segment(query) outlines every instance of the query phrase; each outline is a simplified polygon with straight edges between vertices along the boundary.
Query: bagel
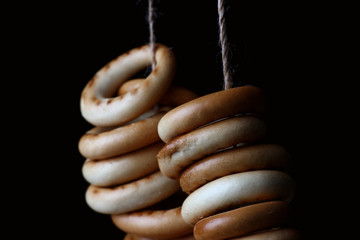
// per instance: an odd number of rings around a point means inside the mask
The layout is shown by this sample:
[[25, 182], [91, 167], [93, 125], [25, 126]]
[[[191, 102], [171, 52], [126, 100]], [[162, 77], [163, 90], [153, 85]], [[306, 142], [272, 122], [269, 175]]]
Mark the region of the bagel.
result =
[[202, 157], [213, 153], [218, 150], [233, 146], [242, 142], [249, 142], [257, 140], [265, 136], [265, 125], [263, 121], [258, 118], [249, 116], [239, 116], [230, 118], [208, 125], [173, 139], [164, 146], [158, 154], [157, 157], [159, 163], [159, 167], [162, 173], [169, 178], [178, 179], [182, 173], [183, 169]]
[[157, 210], [153, 211], [149, 210], [127, 213], [124, 214], [112, 215], [112, 221], [117, 227], [125, 232], [134, 234], [140, 236], [149, 238], [162, 239], [171, 239], [183, 236], [192, 233], [193, 227], [184, 222], [181, 216], [181, 207], [171, 209], [167, 210]]
[[139, 178], [147, 175], [158, 170], [158, 163], [156, 157], [157, 152], [161, 149], [164, 144], [160, 141], [141, 149], [104, 160], [93, 160], [87, 159], [83, 165], [82, 172], [85, 179], [92, 185], [105, 187], [114, 186], [138, 179]]
[[189, 194], [206, 183], [216, 179], [230, 174], [252, 170], [270, 169], [287, 171], [289, 168], [289, 163], [290, 155], [282, 146], [273, 144], [256, 144], [258, 145], [253, 145], [236, 148], [216, 153], [198, 161], [187, 168], [180, 176], [180, 185], [183, 191]]
[[301, 234], [296, 229], [288, 228], [277, 228], [279, 229], [274, 229], [266, 231], [264, 231], [241, 237], [232, 238], [231, 240], [301, 240]]
[[186, 198], [182, 206], [182, 216], [185, 222], [193, 226], [201, 219], [228, 209], [246, 205], [252, 203], [263, 201], [282, 200], [286, 202], [290, 202], [294, 194], [294, 183], [291, 177], [286, 173], [273, 170], [257, 170], [233, 174], [219, 178], [204, 185], [193, 192]]
[[210, 122], [216, 121], [216, 120], [242, 113], [260, 113], [264, 111], [265, 105], [265, 99], [262, 90], [256, 87], [250, 86], [243, 86], [213, 93], [197, 98], [173, 109], [164, 116], [159, 123], [158, 128], [158, 132], [161, 139], [166, 143], [175, 137], [191, 131]]
[[180, 187], [178, 181], [170, 179], [162, 175], [159, 170], [151, 175], [129, 183], [111, 188], [104, 188], [91, 185], [87, 189], [85, 197], [87, 203], [94, 211], [105, 214], [118, 214], [138, 210], [152, 205], [174, 194]]
[[87, 84], [81, 94], [80, 107], [82, 116], [90, 123], [96, 126], [115, 126], [123, 124], [136, 118], [156, 104], [168, 89], [174, 77], [176, 65], [174, 56], [171, 50], [167, 47], [160, 44], [155, 44], [155, 58], [157, 63], [151, 74], [147, 76], [141, 85], [137, 88], [123, 95], [113, 97], [116, 92], [123, 83], [138, 72], [151, 64], [151, 50], [149, 45], [145, 45], [141, 47], [134, 49], [121, 55], [109, 63], [97, 72], [93, 78]]
[[[159, 104], [167, 106], [171, 106], [173, 107], [178, 106], [197, 98], [199, 96], [198, 95], [191, 91], [185, 88], [176, 86], [170, 86], [170, 88], [165, 93], [159, 101]], [[118, 93], [120, 95], [122, 95], [135, 89], [139, 87], [140, 87], [144, 80], [145, 79], [133, 79], [135, 80], [130, 80], [126, 82], [119, 88]]]
[[276, 227], [286, 222], [289, 216], [289, 208], [286, 203], [279, 201], [272, 201], [270, 202], [258, 203], [217, 214], [203, 219], [196, 223], [194, 230], [194, 235], [197, 240], [218, 240], [241, 236], [260, 230]]
[[95, 127], [82, 136], [79, 141], [79, 152], [86, 158], [93, 159], [103, 159], [111, 157], [135, 150], [147, 146], [160, 140], [157, 131], [157, 125], [161, 118], [164, 116], [165, 112], [161, 112], [153, 116], [134, 123], [129, 124], [112, 129], [100, 127]]

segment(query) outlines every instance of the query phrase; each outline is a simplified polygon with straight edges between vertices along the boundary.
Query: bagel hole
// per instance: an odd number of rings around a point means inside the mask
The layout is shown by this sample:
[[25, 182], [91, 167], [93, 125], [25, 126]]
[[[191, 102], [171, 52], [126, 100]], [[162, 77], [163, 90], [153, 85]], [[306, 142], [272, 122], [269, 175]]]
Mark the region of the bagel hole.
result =
[[136, 73], [128, 80], [137, 79], [144, 79], [149, 76], [152, 72], [152, 68], [151, 65], [148, 65], [148, 66]]
[[132, 87], [128, 88], [130, 87], [124, 88], [127, 90], [121, 89], [123, 90], [119, 90], [123, 87], [123, 85], [129, 82], [134, 80], [137, 81], [139, 80], [144, 81], [151, 72], [151, 65], [147, 66], [147, 67], [132, 75], [126, 80], [119, 85], [119, 86], [115, 88], [115, 92], [111, 92], [111, 94], [108, 94], [106, 97], [110, 98], [119, 97], [121, 98], [128, 93], [133, 94], [135, 94], [138, 90], [138, 86]]

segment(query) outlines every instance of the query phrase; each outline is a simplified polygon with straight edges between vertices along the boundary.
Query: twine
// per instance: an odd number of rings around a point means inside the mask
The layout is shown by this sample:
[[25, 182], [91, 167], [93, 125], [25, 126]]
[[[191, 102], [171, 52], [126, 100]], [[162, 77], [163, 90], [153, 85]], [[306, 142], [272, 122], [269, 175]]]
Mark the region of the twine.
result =
[[231, 88], [233, 84], [231, 75], [229, 57], [229, 46], [226, 31], [225, 19], [224, 12], [225, 12], [224, 7], [224, 1], [222, 0], [218, 0], [218, 13], [219, 17], [218, 19], [219, 29], [220, 41], [222, 57], [223, 70], [224, 82], [224, 88], [225, 90]]
[[154, 24], [154, 15], [153, 0], [148, 0], [148, 13], [149, 31], [150, 36], [149, 40], [151, 56], [152, 68], [153, 71], [154, 69], [156, 64], [155, 53], [155, 43]]

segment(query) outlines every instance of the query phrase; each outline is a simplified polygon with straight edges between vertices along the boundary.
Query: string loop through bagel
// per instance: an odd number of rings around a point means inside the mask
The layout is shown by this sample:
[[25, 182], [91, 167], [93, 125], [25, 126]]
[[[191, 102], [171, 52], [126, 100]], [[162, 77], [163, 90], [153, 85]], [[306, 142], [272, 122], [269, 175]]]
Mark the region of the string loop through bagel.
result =
[[170, 86], [175, 74], [175, 58], [171, 50], [167, 47], [161, 44], [156, 44], [155, 58], [157, 63], [152, 72], [148, 75], [143, 83], [136, 89], [120, 96], [113, 97], [117, 89], [127, 80], [141, 70], [151, 64], [151, 50], [149, 45], [145, 45], [123, 54], [109, 63], [104, 67], [98, 71], [84, 89], [81, 96], [80, 106], [82, 115], [87, 121], [97, 126], [116, 126], [132, 120], [139, 116], [157, 103]]

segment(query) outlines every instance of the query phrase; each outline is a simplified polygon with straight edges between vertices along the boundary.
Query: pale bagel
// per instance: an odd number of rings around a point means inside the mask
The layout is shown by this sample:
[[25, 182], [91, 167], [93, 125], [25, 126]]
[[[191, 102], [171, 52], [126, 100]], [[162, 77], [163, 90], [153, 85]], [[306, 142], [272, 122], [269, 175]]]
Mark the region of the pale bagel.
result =
[[154, 210], [156, 211], [147, 210], [122, 214], [112, 215], [112, 220], [115, 225], [120, 229], [125, 232], [134, 234], [140, 236], [155, 239], [171, 239], [183, 236], [192, 233], [193, 227], [189, 225], [184, 222], [181, 216], [181, 206], [176, 208], [167, 210]]
[[125, 183], [139, 178], [149, 174], [158, 170], [158, 163], [156, 157], [156, 155], [163, 145], [165, 145], [161, 141], [135, 151], [127, 153], [103, 160], [93, 160], [87, 159], [83, 165], [82, 172], [85, 179], [92, 185], [105, 187], [112, 186]]
[[279, 201], [272, 201], [270, 202], [258, 203], [217, 214], [203, 219], [196, 223], [194, 230], [194, 235], [197, 240], [222, 240], [245, 235], [257, 231], [277, 227], [286, 222], [289, 216], [289, 208], [286, 203]]
[[167, 113], [160, 121], [158, 127], [159, 136], [166, 143], [175, 137], [191, 131], [199, 127], [214, 121], [241, 113], [258, 113], [263, 111], [265, 106], [264, 96], [260, 88], [249, 86], [243, 86], [213, 93], [200, 97], [175, 108]]
[[257, 233], [251, 234], [247, 236], [241, 237], [232, 238], [231, 240], [302, 240], [301, 235], [299, 231], [295, 229], [289, 228], [276, 228], [278, 229], [274, 229]]
[[265, 134], [265, 125], [263, 121], [258, 118], [249, 116], [239, 116], [230, 118], [208, 125], [173, 139], [164, 146], [157, 156], [161, 172], [169, 178], [178, 179], [184, 169], [195, 161], [207, 155], [215, 152], [220, 149], [226, 148], [244, 142], [251, 142], [262, 138]]
[[94, 159], [103, 159], [129, 152], [147, 146], [160, 140], [157, 131], [157, 124], [165, 113], [163, 112], [134, 123], [129, 124], [112, 129], [96, 127], [89, 131], [80, 138], [79, 145], [79, 151], [85, 158]]
[[227, 150], [211, 155], [200, 160], [191, 165], [181, 174], [180, 181], [180, 185], [183, 191], [189, 194], [201, 186], [211, 181], [224, 176], [238, 172], [243, 172], [251, 170], [271, 169], [278, 170], [289, 170], [289, 163], [290, 155], [282, 146], [273, 144], [258, 144], [256, 145], [251, 145]]
[[152, 205], [165, 199], [175, 193], [180, 188], [178, 181], [170, 179], [162, 175], [161, 172], [158, 171], [150, 175], [139, 180], [115, 187], [111, 188], [107, 188], [97, 187], [93, 185], [89, 186], [86, 192], [86, 202], [96, 212], [107, 214], [118, 214], [138, 210]]
[[201, 219], [220, 212], [232, 207], [237, 207], [256, 202], [263, 201], [282, 200], [286, 202], [290, 202], [294, 194], [294, 183], [291, 177], [286, 173], [273, 170], [258, 170], [256, 171], [251, 171], [234, 174], [219, 178], [204, 185], [193, 192], [186, 198], [182, 206], [182, 217], [188, 224], [193, 225]]
[[87, 121], [96, 126], [116, 126], [130, 121], [136, 118], [156, 104], [168, 89], [174, 77], [176, 65], [174, 56], [171, 50], [167, 47], [160, 44], [156, 44], [155, 58], [157, 63], [151, 74], [147, 76], [144, 82], [137, 88], [120, 96], [113, 97], [121, 85], [138, 72], [151, 64], [151, 54], [150, 46], [146, 45], [132, 50], [123, 54], [109, 63], [97, 72], [93, 78], [88, 83], [82, 92], [80, 104], [81, 114]]

